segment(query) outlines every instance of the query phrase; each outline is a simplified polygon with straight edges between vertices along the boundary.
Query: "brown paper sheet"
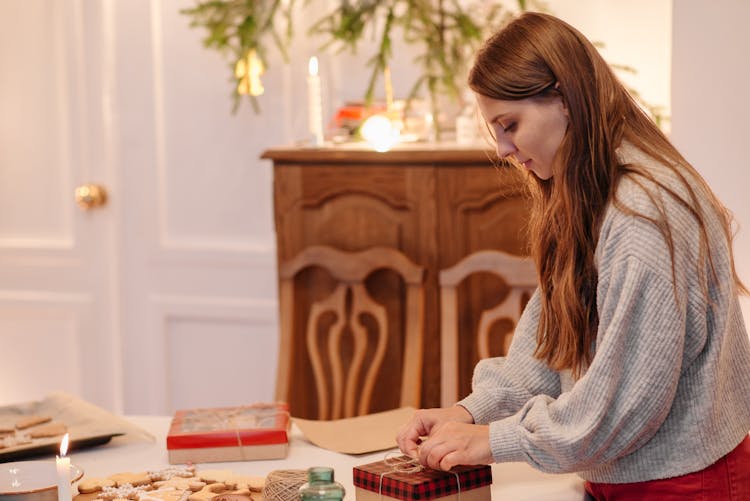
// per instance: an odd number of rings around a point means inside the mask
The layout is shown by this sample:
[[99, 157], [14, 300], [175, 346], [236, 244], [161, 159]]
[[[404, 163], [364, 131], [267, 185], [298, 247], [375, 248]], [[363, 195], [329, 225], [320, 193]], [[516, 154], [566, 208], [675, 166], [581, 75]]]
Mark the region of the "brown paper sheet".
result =
[[[138, 440], [154, 441], [155, 439], [151, 434], [124, 419], [114, 415], [93, 404], [63, 392], [57, 392], [48, 395], [41, 400], [4, 406], [0, 407], [0, 425], [10, 426], [24, 416], [39, 415], [52, 417], [52, 421], [65, 424], [70, 438], [71, 448], [101, 444], [116, 436], [125, 441]], [[62, 436], [34, 439], [31, 444], [16, 445], [0, 449], [0, 462], [9, 461], [46, 454], [53, 454], [58, 451]]]
[[411, 406], [388, 411], [350, 418], [327, 421], [321, 421], [292, 418], [295, 424], [310, 442], [322, 448], [348, 454], [362, 454], [390, 449], [397, 446], [395, 438], [399, 428], [409, 420], [415, 411]]

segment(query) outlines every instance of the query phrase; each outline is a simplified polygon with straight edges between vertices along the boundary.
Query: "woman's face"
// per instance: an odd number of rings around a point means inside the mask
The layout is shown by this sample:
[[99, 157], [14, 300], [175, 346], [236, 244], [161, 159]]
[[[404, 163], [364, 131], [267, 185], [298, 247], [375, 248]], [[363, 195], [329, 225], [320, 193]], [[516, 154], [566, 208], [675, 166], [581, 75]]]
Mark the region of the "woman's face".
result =
[[568, 114], [561, 97], [535, 97], [518, 100], [499, 100], [477, 94], [478, 105], [484, 119], [494, 131], [497, 153], [502, 158], [513, 158], [533, 173], [540, 179], [545, 180], [552, 177], [553, 160], [565, 134], [568, 123]]

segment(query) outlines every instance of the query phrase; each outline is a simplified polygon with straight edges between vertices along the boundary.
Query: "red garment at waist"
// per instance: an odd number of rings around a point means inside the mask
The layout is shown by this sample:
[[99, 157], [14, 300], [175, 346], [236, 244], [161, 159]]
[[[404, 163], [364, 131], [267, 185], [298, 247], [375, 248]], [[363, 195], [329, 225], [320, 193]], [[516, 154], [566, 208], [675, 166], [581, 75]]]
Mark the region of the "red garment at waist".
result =
[[590, 499], [598, 501], [708, 501], [750, 501], [750, 436], [746, 436], [744, 440], [732, 451], [704, 470], [672, 478], [634, 483], [614, 484], [586, 482], [585, 487]]

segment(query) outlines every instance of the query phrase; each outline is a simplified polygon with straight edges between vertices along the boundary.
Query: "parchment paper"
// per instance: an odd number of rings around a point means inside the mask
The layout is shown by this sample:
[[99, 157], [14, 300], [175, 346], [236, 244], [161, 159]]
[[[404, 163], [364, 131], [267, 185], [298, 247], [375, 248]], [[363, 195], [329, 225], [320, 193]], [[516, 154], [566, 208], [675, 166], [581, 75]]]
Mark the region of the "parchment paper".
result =
[[396, 443], [395, 439], [398, 429], [410, 419], [416, 409], [409, 407], [405, 407], [389, 411], [350, 418], [326, 421], [321, 421], [293, 418], [294, 422], [310, 442], [322, 448], [348, 454], [361, 454], [396, 448]]

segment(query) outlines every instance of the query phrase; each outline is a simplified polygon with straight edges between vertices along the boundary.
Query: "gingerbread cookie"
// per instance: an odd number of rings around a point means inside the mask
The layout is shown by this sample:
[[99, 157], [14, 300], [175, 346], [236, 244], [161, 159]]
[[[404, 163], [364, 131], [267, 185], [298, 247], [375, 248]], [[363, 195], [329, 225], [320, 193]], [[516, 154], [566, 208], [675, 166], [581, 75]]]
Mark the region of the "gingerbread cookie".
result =
[[195, 466], [191, 464], [187, 465], [180, 465], [172, 466], [159, 470], [151, 470], [147, 471], [148, 474], [153, 481], [159, 481], [168, 480], [174, 477], [190, 478], [195, 476]]
[[214, 497], [213, 497], [211, 501], [253, 501], [252, 493], [246, 490], [242, 491], [232, 492], [224, 494], [220, 494]]
[[30, 437], [35, 438], [48, 438], [53, 437], [67, 433], [67, 428], [65, 424], [61, 423], [56, 423], [52, 422], [40, 426], [36, 426], [32, 428], [27, 430]]
[[99, 492], [88, 493], [84, 494], [79, 492], [78, 494], [74, 496], [73, 501], [95, 501], [97, 500], [97, 496]]
[[202, 481], [195, 477], [186, 478], [184, 477], [173, 477], [169, 479], [153, 482], [153, 486], [159, 489], [167, 488], [180, 489], [178, 490], [197, 492], [207, 485], [207, 483]]
[[78, 490], [80, 494], [85, 494], [102, 491], [104, 487], [115, 487], [116, 484], [114, 480], [107, 478], [88, 478], [80, 481], [77, 485]]
[[245, 475], [239, 475], [229, 470], [207, 470], [201, 471], [196, 474], [200, 479], [208, 483], [223, 483], [234, 490], [238, 490], [247, 489], [251, 491], [259, 492], [263, 489], [265, 482], [265, 478]]
[[146, 486], [151, 484], [151, 479], [147, 472], [134, 473], [127, 472], [125, 473], [120, 473], [112, 475], [108, 478], [114, 481], [117, 488], [128, 484], [134, 487]]
[[113, 487], [103, 487], [101, 492], [97, 495], [97, 499], [110, 500], [108, 501], [127, 500], [137, 500], [141, 494], [152, 489], [150, 484], [135, 486], [127, 483]]
[[196, 476], [202, 480], [210, 484], [223, 483], [234, 488], [236, 487], [236, 483], [230, 481], [236, 476], [231, 470], [219, 470], [216, 469], [212, 470], [203, 470], [196, 473]]
[[265, 481], [265, 477], [239, 475], [229, 470], [209, 470], [197, 472], [193, 464], [168, 467], [164, 469], [135, 473], [118, 473], [105, 478], [90, 478], [78, 483], [79, 494], [74, 501], [263, 501], [262, 491]]
[[180, 489], [170, 488], [165, 488], [144, 492], [138, 495], [138, 501], [183, 501], [185, 498], [186, 491]]
[[15, 424], [15, 428], [21, 430], [45, 423], [52, 421], [52, 416], [35, 415], [31, 415], [23, 417], [17, 420]]
[[188, 497], [188, 501], [210, 501], [219, 494], [224, 493], [233, 489], [229, 488], [226, 484], [222, 483], [212, 483], [204, 487], [199, 491], [192, 494]]

